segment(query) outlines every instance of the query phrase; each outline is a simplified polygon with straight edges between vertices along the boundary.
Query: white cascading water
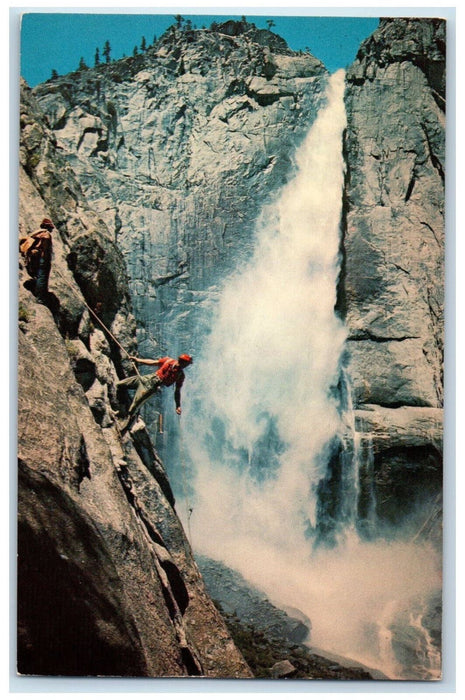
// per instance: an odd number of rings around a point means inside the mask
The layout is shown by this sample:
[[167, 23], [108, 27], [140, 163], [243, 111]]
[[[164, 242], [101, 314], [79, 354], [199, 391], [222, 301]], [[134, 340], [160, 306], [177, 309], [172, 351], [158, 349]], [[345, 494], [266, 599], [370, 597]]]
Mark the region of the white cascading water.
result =
[[409, 608], [409, 601], [440, 587], [436, 558], [429, 548], [409, 543], [361, 542], [352, 528], [338, 548], [313, 550], [309, 535], [316, 523], [317, 485], [327, 469], [322, 453], [333, 436], [346, 432], [331, 388], [337, 383], [346, 335], [345, 327], [334, 313], [339, 268], [340, 228], [344, 168], [341, 137], [346, 123], [344, 100], [344, 71], [337, 72], [329, 81], [326, 102], [297, 154], [295, 177], [284, 187], [273, 204], [265, 208], [257, 232], [256, 250], [251, 260], [226, 282], [212, 315], [212, 329], [200, 356], [189, 371], [189, 382], [196, 392], [185, 392], [183, 425], [194, 474], [190, 481], [195, 495], [189, 497], [192, 514], [189, 524], [194, 549], [239, 571], [246, 579], [263, 590], [275, 604], [301, 609], [312, 621], [312, 645], [359, 660], [395, 678], [401, 674], [394, 661], [386, 617], [391, 609]]

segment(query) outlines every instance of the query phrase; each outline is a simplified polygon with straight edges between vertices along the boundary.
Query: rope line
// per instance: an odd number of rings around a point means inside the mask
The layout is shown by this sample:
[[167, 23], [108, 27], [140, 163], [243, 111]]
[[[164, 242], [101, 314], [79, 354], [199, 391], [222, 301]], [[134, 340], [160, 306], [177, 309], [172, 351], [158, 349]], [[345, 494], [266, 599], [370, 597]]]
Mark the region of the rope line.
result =
[[181, 417], [178, 413], [179, 436], [180, 442], [181, 469], [182, 473], [183, 489], [187, 512], [187, 519], [188, 535], [189, 543], [193, 549], [192, 535], [190, 521], [193, 510], [190, 505], [189, 500], [187, 486], [187, 471], [185, 461], [184, 441], [183, 437], [183, 433], [181, 423]]
[[54, 274], [57, 274], [73, 293], [79, 301], [81, 301], [92, 315], [102, 327], [119, 348], [123, 352], [124, 352], [131, 361], [138, 376], [141, 376], [136, 363], [131, 359], [131, 355], [129, 353], [119, 342], [91, 307], [87, 303], [83, 296], [78, 296], [77, 292], [71, 285], [63, 276], [60, 271], [54, 269]]

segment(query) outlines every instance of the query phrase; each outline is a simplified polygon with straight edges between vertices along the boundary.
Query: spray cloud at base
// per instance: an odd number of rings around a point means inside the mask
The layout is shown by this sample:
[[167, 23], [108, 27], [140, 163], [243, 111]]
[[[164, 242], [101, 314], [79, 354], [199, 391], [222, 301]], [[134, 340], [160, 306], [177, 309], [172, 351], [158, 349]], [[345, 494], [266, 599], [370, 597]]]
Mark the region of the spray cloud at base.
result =
[[361, 543], [354, 530], [347, 531], [344, 543], [332, 550], [311, 550], [318, 518], [318, 486], [327, 469], [328, 450], [334, 437], [346, 433], [337, 389], [346, 335], [345, 326], [335, 313], [337, 283], [340, 269], [340, 229], [344, 167], [341, 136], [345, 127], [344, 74], [341, 70], [330, 78], [325, 104], [296, 155], [296, 173], [272, 204], [265, 207], [257, 227], [255, 254], [225, 284], [212, 315], [211, 331], [189, 377], [196, 387], [195, 398], [185, 397], [186, 436], [194, 472], [192, 479], [194, 512], [190, 523], [194, 547], [203, 554], [222, 560], [267, 593], [278, 604], [300, 608], [312, 621], [312, 642], [344, 655], [351, 655], [396, 677], [391, 640], [383, 644], [392, 617], [414, 597], [428, 596], [439, 584], [431, 551], [410, 543]]

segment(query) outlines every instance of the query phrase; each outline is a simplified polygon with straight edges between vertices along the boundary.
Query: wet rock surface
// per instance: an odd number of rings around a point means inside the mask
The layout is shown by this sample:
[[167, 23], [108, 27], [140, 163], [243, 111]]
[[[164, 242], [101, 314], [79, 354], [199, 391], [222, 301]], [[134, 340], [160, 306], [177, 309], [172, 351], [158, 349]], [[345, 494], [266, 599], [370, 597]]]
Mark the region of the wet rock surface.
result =
[[364, 669], [333, 661], [311, 651], [311, 621], [302, 613], [296, 610], [286, 612], [271, 603], [264, 593], [249, 583], [237, 572], [220, 562], [198, 555], [197, 561], [208, 591], [223, 616], [235, 642], [257, 678], [344, 679], [372, 679], [370, 673]]
[[309, 637], [311, 629], [311, 622], [301, 613], [298, 618], [288, 614], [271, 603], [263, 593], [250, 584], [238, 573], [229, 568], [220, 562], [212, 560], [204, 556], [198, 555], [197, 561], [207, 588], [212, 598], [220, 604], [222, 609], [225, 613], [235, 615], [244, 623], [262, 632], [268, 637], [286, 638], [289, 642], [303, 642]]
[[300, 644], [292, 643], [287, 639], [266, 636], [261, 630], [257, 630], [253, 625], [242, 622], [236, 615], [222, 612], [234, 641], [243, 654], [256, 678], [282, 678], [325, 680], [373, 680], [371, 673], [357, 665], [344, 664], [326, 658], [322, 655], [313, 653], [308, 647]]

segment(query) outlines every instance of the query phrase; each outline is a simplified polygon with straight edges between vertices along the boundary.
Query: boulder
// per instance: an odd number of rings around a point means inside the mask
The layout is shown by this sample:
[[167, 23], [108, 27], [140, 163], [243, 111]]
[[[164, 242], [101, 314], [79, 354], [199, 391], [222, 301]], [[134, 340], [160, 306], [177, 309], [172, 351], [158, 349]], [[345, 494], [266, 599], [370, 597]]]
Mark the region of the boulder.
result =
[[289, 678], [297, 673], [297, 669], [287, 660], [283, 660], [278, 662], [277, 662], [271, 667], [270, 672], [270, 676], [275, 679], [282, 678]]

